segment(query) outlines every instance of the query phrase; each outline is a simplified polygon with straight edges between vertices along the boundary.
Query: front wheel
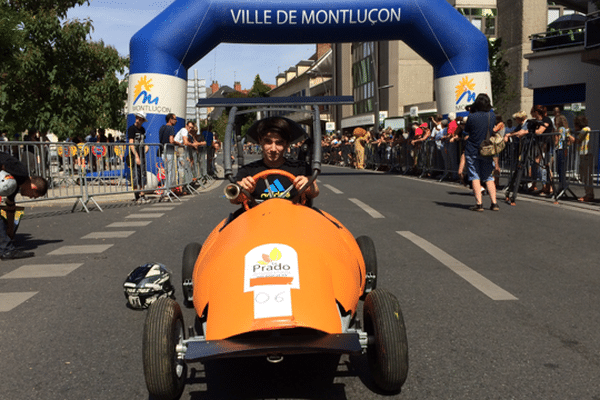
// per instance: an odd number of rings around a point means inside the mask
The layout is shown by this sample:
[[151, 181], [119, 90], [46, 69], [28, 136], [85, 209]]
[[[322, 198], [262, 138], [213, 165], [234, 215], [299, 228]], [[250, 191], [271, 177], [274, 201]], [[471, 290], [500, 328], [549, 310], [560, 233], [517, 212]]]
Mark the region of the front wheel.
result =
[[365, 282], [365, 286], [363, 294], [360, 298], [364, 300], [367, 294], [376, 288], [377, 282], [377, 258], [375, 246], [373, 240], [368, 236], [358, 236], [356, 241], [363, 257], [366, 271]]
[[363, 310], [364, 318], [364, 328], [369, 337], [369, 343], [367, 347], [367, 354], [370, 370], [376, 386], [380, 389], [387, 392], [399, 392], [407, 377], [408, 369], [408, 349], [405, 325], [398, 300], [392, 294], [376, 288], [366, 296]]
[[191, 307], [193, 304], [193, 273], [195, 264], [201, 250], [201, 244], [194, 242], [187, 244], [184, 250], [182, 260], [182, 284], [183, 302], [186, 307]]
[[148, 391], [153, 399], [162, 400], [174, 400], [179, 398], [183, 390], [186, 373], [186, 365], [181, 354], [177, 352], [177, 345], [183, 345], [184, 335], [184, 323], [181, 309], [176, 301], [170, 298], [160, 298], [150, 306], [145, 322], [143, 336], [143, 362], [145, 379]]

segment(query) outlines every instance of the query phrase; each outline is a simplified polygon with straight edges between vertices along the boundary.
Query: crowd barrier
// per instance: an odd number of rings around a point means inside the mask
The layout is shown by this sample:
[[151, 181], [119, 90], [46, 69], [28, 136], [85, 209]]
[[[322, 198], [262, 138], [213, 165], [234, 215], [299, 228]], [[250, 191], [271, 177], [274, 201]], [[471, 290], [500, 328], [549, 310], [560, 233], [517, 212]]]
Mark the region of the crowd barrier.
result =
[[42, 198], [34, 200], [17, 195], [16, 202], [21, 203], [49, 200], [74, 199], [73, 211], [79, 206], [87, 212], [90, 201], [102, 211], [95, 199], [102, 196], [129, 194], [134, 198], [134, 193], [149, 193], [171, 201], [178, 198], [178, 194], [184, 192], [194, 193], [197, 189], [209, 183], [212, 178], [213, 166], [208, 165], [209, 156], [207, 147], [176, 147], [170, 144], [165, 145], [148, 143], [140, 144], [116, 143], [84, 143], [76, 144], [68, 142], [0, 142], [0, 151], [8, 153], [19, 159], [26, 167], [31, 175], [41, 176], [48, 181], [48, 194]]
[[[552, 184], [554, 198], [569, 197], [577, 198], [570, 187], [600, 187], [600, 165], [599, 161], [600, 147], [600, 131], [590, 131], [587, 151], [581, 151], [581, 144], [564, 138], [558, 133], [552, 133], [540, 135], [529, 134], [520, 139], [512, 138], [506, 143], [506, 147], [496, 160], [495, 175], [506, 194], [515, 195], [520, 191], [530, 191], [534, 188], [541, 189], [541, 185]], [[462, 141], [442, 142], [431, 139], [411, 145], [410, 140], [402, 140], [393, 145], [387, 142], [366, 144], [364, 152], [364, 169], [380, 170], [435, 178], [439, 180], [459, 180], [459, 167], [464, 145]], [[333, 165], [355, 167], [356, 158], [353, 145], [349, 143], [323, 147], [323, 163]], [[577, 138], [581, 132], [572, 132], [572, 137]]]

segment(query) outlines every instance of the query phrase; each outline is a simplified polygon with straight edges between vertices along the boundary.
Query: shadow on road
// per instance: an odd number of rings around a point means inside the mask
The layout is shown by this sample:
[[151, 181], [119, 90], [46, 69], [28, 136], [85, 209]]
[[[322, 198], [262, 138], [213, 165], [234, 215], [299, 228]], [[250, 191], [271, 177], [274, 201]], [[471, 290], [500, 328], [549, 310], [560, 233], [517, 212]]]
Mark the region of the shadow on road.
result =
[[63, 239], [55, 240], [47, 240], [37, 239], [33, 238], [31, 234], [21, 234], [17, 233], [15, 236], [14, 242], [18, 244], [22, 244], [20, 247], [24, 250], [33, 250], [39, 247], [47, 244], [63, 242]]
[[185, 395], [181, 399], [200, 400], [251, 399], [280, 398], [346, 400], [345, 384], [333, 381], [337, 377], [357, 377], [372, 391], [371, 378], [366, 357], [352, 357], [351, 363], [346, 355], [341, 358], [336, 355], [296, 355], [284, 357], [281, 363], [270, 363], [263, 357], [254, 357], [206, 362], [203, 369], [201, 364], [189, 369], [186, 385], [198, 385], [190, 393], [190, 398]]

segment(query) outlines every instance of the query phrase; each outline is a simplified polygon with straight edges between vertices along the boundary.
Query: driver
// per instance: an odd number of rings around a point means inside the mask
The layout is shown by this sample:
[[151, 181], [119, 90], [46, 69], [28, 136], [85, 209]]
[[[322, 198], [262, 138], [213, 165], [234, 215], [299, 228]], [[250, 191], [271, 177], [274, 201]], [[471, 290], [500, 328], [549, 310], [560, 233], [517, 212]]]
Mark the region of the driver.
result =
[[[256, 136], [262, 151], [262, 159], [245, 165], [239, 169], [236, 178], [237, 184], [251, 193], [256, 200], [265, 200], [269, 198], [269, 192], [262, 178], [257, 183], [252, 177], [263, 170], [278, 169], [291, 173], [296, 177], [293, 182], [281, 175], [273, 175], [268, 179], [271, 185], [271, 191], [277, 196], [293, 183], [294, 189], [284, 197], [290, 199], [297, 195], [298, 191], [307, 183], [312, 175], [312, 169], [307, 162], [299, 160], [292, 160], [284, 157], [292, 138], [292, 126], [287, 118], [277, 117], [269, 117], [258, 121]], [[314, 181], [303, 193], [309, 200], [319, 196], [318, 185]], [[243, 200], [239, 198], [230, 201], [234, 204], [238, 204]]]

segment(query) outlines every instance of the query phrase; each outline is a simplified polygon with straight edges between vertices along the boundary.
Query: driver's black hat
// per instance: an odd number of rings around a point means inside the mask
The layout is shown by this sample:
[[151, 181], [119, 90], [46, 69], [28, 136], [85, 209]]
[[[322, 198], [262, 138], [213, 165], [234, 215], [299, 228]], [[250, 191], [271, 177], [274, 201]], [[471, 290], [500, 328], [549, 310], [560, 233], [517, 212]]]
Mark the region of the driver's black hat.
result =
[[275, 132], [281, 135], [281, 136], [287, 143], [289, 145], [304, 139], [308, 136], [305, 130], [296, 122], [284, 117], [276, 116], [274, 117], [269, 117], [256, 121], [248, 130], [246, 134], [247, 138], [252, 142], [259, 143], [259, 138], [265, 135], [269, 132]]

